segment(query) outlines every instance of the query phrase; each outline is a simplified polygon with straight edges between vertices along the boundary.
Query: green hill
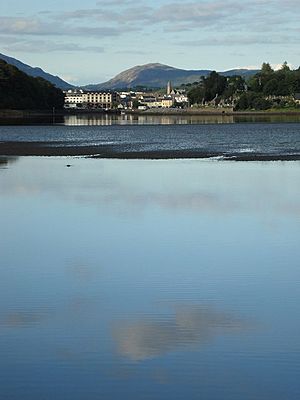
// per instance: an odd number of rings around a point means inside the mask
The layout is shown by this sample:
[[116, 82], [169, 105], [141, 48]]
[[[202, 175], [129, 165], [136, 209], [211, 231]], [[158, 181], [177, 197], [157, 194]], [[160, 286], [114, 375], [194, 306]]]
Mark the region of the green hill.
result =
[[64, 103], [64, 96], [63, 92], [44, 79], [39, 77], [35, 78], [29, 76], [15, 67], [0, 59], [0, 109], [31, 110], [45, 110], [54, 108], [62, 108]]

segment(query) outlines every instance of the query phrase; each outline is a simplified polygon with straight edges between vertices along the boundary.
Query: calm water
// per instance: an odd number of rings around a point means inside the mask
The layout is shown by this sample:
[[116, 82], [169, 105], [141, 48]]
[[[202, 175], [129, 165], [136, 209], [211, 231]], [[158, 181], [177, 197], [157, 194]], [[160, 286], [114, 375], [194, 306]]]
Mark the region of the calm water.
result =
[[0, 126], [0, 155], [99, 155], [103, 157], [125, 157], [147, 158], [159, 153], [162, 157], [185, 158], [189, 156], [196, 157], [247, 158], [251, 159], [256, 156], [282, 158], [292, 157], [300, 159], [300, 123], [238, 123], [179, 125], [141, 125], [85, 126], [62, 126], [58, 125], [38, 126]]
[[298, 400], [300, 396], [300, 263], [300, 205], [300, 162], [240, 163], [205, 160], [128, 161], [75, 158], [0, 158], [0, 216], [1, 226], [0, 247], [0, 400], [196, 399], [215, 400]]
[[79, 114], [59, 116], [59, 115], [45, 117], [45, 116], [20, 119], [21, 118], [0, 118], [0, 125], [25, 125], [42, 124], [74, 126], [100, 126], [123, 125], [170, 125], [203, 124], [221, 124], [244, 123], [293, 123], [300, 122], [300, 112], [293, 115], [277, 115], [271, 114], [257, 115], [221, 115], [168, 115], [126, 114], [122, 115], [108, 114], [90, 113], [88, 114]]

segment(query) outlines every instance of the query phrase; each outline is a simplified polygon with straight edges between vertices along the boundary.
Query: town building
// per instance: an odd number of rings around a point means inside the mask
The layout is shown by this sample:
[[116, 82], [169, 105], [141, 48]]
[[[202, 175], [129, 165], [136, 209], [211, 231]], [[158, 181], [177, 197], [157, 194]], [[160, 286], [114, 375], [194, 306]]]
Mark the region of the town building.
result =
[[294, 97], [294, 101], [298, 104], [300, 105], [300, 93], [295, 93]]
[[119, 97], [116, 92], [106, 91], [94, 91], [92, 92], [75, 89], [77, 90], [71, 90], [65, 91], [65, 108], [70, 109], [74, 109], [78, 108], [85, 109], [100, 109], [109, 110], [115, 107], [119, 101]]
[[169, 97], [164, 97], [160, 99], [162, 108], [169, 108], [173, 107], [174, 103], [174, 101], [172, 97], [171, 96]]
[[89, 91], [78, 89], [69, 90], [65, 91], [65, 109], [90, 109], [109, 110], [113, 109], [124, 110], [129, 110], [138, 108], [141, 110], [153, 108], [170, 108], [175, 106], [180, 107], [185, 107], [188, 103], [188, 99], [185, 92], [173, 89], [172, 88], [171, 82], [169, 82], [167, 87], [166, 94], [132, 91], [123, 91], [119, 92], [109, 91]]
[[189, 101], [185, 91], [183, 90], [177, 90], [172, 88], [172, 83], [169, 81], [167, 85], [167, 91], [166, 89], [167, 95], [168, 97], [172, 97], [173, 101], [173, 105], [176, 104], [181, 104], [179, 105], [184, 106], [188, 105]]
[[172, 86], [171, 81], [168, 81], [167, 86], [167, 96], [171, 95], [172, 90]]
[[64, 107], [67, 108], [72, 108], [76, 109], [77, 108], [82, 107], [83, 101], [83, 90], [69, 90], [64, 92], [65, 96], [65, 103]]
[[103, 92], [87, 92], [83, 93], [83, 103], [89, 108], [99, 108], [107, 110], [112, 109], [116, 104], [117, 106], [118, 98], [118, 94], [115, 92], [105, 91]]
[[139, 102], [141, 106], [143, 106], [147, 108], [171, 108], [174, 104], [173, 98], [170, 96], [158, 96], [150, 95], [152, 96], [147, 95], [149, 96], [142, 96], [139, 98]]
[[183, 105], [188, 105], [189, 101], [188, 97], [184, 91], [179, 91], [175, 90], [177, 91], [173, 91], [173, 93], [171, 94], [173, 98], [175, 103]]

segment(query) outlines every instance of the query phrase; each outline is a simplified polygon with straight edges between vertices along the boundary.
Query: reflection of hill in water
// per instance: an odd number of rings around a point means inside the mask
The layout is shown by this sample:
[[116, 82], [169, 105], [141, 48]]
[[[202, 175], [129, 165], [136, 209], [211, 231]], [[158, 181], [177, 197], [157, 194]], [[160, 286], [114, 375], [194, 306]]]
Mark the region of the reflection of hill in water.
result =
[[12, 157], [0, 156], [0, 169], [6, 168], [8, 165], [9, 164], [16, 162], [17, 162], [17, 161], [19, 157]]

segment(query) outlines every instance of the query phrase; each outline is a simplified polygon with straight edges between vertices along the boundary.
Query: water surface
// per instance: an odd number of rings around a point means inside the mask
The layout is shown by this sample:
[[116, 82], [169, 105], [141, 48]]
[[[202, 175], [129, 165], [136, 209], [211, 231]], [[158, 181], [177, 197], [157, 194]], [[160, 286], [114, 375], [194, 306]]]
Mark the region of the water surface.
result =
[[0, 398], [17, 400], [148, 399], [172, 399], [244, 400], [298, 400], [300, 396], [299, 374], [300, 370], [300, 278], [299, 261], [300, 207], [300, 162], [241, 163], [201, 160], [108, 160], [77, 158], [2, 158], [0, 162], [0, 217], [2, 232], [0, 239]]
[[10, 118], [0, 117], [0, 125], [55, 125], [78, 126], [100, 126], [123, 125], [160, 125], [213, 124], [252, 123], [300, 123], [300, 113], [286, 114], [263, 113], [233, 114], [235, 115], [217, 114], [180, 115], [180, 110], [177, 115], [166, 115], [136, 114], [126, 114], [94, 113], [82, 113], [62, 115], [57, 114], [45, 116], [41, 115], [31, 116], [24, 118]]
[[38, 126], [0, 126], [0, 155], [11, 155], [15, 156], [26, 155], [82, 155], [97, 156], [101, 158], [133, 158], [137, 159], [192, 158], [212, 158], [242, 160], [300, 160], [300, 123], [234, 123], [212, 124], [179, 125], [143, 125], [81, 126], [62, 126], [58, 125]]

